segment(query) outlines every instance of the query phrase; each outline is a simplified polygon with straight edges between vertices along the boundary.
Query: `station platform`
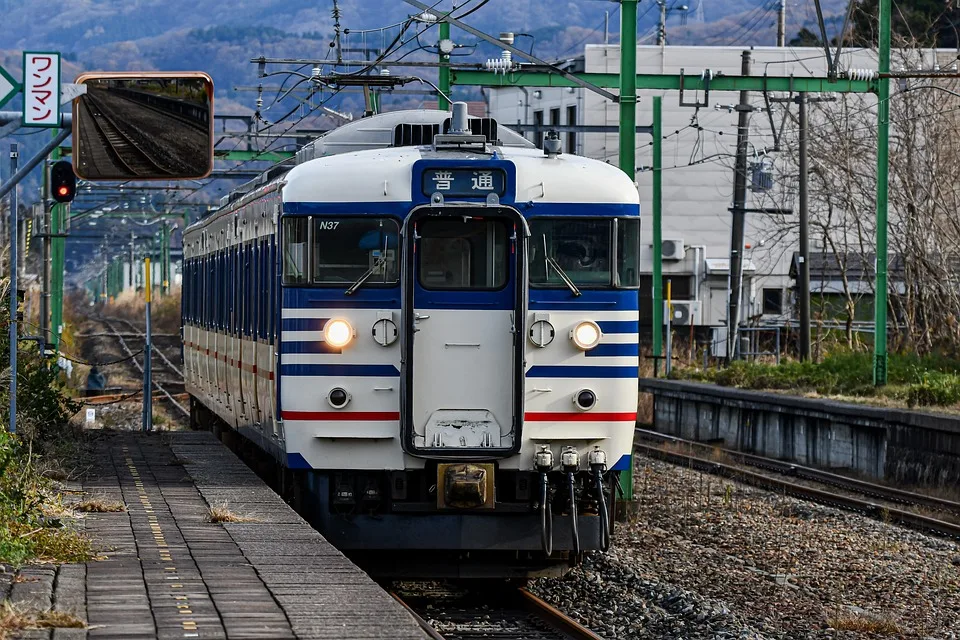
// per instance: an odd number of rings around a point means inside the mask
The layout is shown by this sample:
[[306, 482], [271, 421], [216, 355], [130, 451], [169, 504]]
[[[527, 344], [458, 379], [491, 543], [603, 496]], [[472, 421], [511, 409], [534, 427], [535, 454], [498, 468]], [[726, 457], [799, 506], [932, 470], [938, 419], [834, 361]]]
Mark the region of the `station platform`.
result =
[[[428, 637], [406, 610], [314, 530], [210, 433], [200, 432], [133, 433], [108, 431], [97, 443], [94, 472], [81, 482], [85, 496], [126, 504], [126, 512], [88, 514], [83, 523], [102, 556], [86, 564], [26, 568], [10, 586], [10, 601], [19, 606], [70, 613], [87, 622], [87, 629], [30, 630], [21, 637], [31, 639], [69, 640], [224, 639], [266, 640], [279, 639], [420, 639]], [[221, 507], [244, 521], [211, 523], [210, 507]]]

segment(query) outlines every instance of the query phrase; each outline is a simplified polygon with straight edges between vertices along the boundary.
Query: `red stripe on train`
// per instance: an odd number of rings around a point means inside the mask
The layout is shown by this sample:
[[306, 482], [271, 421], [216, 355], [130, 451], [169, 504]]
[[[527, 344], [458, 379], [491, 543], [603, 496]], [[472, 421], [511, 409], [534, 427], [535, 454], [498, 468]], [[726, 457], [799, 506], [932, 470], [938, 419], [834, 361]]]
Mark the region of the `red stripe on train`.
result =
[[351, 412], [329, 411], [318, 412], [300, 411], [282, 411], [282, 418], [285, 420], [317, 420], [340, 421], [397, 421], [401, 418], [399, 412]]
[[577, 422], [581, 421], [600, 422], [636, 422], [637, 413], [633, 412], [624, 412], [620, 413], [614, 412], [578, 412], [574, 413], [570, 412], [557, 413], [549, 412], [539, 412], [535, 413], [527, 413], [523, 416], [525, 421], [534, 422]]

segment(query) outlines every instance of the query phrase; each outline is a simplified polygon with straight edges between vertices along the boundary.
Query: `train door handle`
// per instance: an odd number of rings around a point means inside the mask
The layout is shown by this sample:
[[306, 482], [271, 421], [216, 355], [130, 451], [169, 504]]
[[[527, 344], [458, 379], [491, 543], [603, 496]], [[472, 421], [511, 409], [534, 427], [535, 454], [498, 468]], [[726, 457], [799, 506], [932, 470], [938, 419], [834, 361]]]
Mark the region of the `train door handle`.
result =
[[415, 313], [415, 321], [425, 320], [430, 318], [430, 315]]

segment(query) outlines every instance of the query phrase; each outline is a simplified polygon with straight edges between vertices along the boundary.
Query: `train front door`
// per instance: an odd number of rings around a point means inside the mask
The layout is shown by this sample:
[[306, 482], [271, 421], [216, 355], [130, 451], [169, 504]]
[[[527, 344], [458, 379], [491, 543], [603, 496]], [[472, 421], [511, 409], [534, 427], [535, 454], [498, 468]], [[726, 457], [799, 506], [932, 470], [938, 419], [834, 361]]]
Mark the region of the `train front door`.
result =
[[522, 379], [522, 314], [524, 284], [522, 219], [479, 211], [466, 214], [449, 211], [417, 217], [408, 226], [408, 241], [405, 310], [407, 322], [405, 376], [405, 446], [411, 451], [424, 453], [496, 455], [511, 452], [519, 441], [518, 427], [522, 410], [519, 384]]

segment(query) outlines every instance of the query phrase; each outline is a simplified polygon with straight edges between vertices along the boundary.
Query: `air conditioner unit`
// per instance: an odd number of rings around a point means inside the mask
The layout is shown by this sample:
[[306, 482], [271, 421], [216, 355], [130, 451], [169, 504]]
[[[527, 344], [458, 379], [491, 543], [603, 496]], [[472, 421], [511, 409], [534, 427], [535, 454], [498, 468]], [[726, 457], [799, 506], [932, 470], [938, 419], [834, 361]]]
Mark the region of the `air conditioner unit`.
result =
[[701, 301], [671, 301], [672, 313], [665, 301], [664, 304], [664, 316], [665, 320], [669, 316], [671, 326], [681, 326], [698, 325], [702, 324], [701, 311]]
[[661, 250], [662, 260], [667, 261], [676, 261], [683, 260], [685, 256], [685, 249], [682, 239], [664, 239], [661, 244]]

